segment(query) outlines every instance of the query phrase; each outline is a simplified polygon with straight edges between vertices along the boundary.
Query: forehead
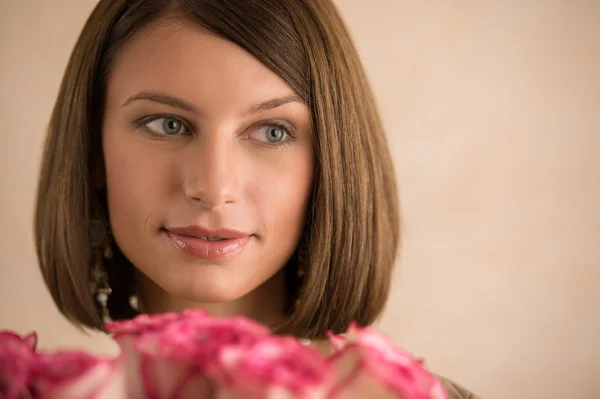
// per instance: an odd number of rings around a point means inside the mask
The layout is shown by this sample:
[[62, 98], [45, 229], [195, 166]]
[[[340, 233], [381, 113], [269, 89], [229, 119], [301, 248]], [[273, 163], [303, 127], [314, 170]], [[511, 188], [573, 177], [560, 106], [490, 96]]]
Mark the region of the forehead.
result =
[[108, 101], [124, 98], [142, 90], [154, 90], [165, 91], [201, 105], [208, 100], [213, 104], [226, 104], [230, 107], [241, 106], [278, 96], [295, 94], [286, 82], [252, 55], [237, 45], [191, 22], [174, 19], [161, 19], [145, 28], [121, 49], [116, 58], [108, 82]]

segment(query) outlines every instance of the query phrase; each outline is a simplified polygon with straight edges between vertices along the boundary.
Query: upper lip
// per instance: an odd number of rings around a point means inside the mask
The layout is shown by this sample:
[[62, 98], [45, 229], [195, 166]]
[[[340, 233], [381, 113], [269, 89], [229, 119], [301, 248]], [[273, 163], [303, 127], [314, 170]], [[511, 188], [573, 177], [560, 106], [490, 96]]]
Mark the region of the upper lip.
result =
[[212, 229], [194, 225], [187, 226], [169, 227], [165, 229], [174, 234], [198, 238], [210, 238], [233, 239], [238, 239], [247, 237], [251, 235], [250, 233], [224, 227]]

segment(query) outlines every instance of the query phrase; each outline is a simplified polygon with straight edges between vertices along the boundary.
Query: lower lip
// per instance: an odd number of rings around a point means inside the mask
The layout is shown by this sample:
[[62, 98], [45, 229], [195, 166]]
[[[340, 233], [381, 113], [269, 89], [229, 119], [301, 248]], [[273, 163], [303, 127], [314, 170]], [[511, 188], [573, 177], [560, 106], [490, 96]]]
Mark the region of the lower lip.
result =
[[220, 240], [221, 241], [209, 241], [194, 237], [176, 234], [165, 230], [165, 232], [170, 242], [178, 249], [190, 256], [197, 258], [208, 260], [221, 260], [232, 256], [242, 251], [249, 241], [251, 236], [240, 238]]

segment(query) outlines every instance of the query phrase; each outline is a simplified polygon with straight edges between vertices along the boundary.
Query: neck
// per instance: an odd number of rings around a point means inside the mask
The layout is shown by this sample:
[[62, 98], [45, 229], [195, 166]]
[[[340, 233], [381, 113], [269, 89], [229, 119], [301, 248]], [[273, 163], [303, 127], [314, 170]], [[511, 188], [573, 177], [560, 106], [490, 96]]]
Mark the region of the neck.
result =
[[139, 312], [153, 314], [169, 312], [181, 312], [187, 309], [199, 308], [204, 310], [212, 316], [217, 317], [245, 316], [269, 327], [275, 326], [284, 320], [283, 310], [284, 292], [284, 281], [283, 272], [279, 272], [260, 286], [242, 297], [228, 302], [197, 302], [173, 296], [166, 292], [143, 274], [138, 273], [137, 280], [137, 292], [139, 300]]

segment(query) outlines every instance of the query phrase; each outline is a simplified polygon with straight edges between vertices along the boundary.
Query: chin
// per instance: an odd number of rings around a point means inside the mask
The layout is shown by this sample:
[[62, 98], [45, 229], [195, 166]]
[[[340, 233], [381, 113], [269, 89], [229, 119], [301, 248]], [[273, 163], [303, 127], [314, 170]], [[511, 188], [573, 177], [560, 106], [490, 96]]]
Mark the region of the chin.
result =
[[187, 301], [202, 303], [222, 303], [231, 302], [241, 298], [253, 291], [257, 287], [237, 284], [235, 280], [231, 276], [223, 275], [223, 273], [215, 273], [218, 275], [212, 275], [212, 273], [196, 272], [193, 276], [189, 276], [178, 286], [174, 286], [172, 290], [166, 290], [170, 295], [181, 298]]

